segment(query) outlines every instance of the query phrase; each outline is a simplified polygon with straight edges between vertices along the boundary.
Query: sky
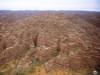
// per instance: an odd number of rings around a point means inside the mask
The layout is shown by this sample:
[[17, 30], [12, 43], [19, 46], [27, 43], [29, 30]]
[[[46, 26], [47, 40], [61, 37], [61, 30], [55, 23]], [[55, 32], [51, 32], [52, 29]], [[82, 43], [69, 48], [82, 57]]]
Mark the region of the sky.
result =
[[83, 10], [96, 11], [100, 11], [100, 0], [0, 0], [0, 10]]

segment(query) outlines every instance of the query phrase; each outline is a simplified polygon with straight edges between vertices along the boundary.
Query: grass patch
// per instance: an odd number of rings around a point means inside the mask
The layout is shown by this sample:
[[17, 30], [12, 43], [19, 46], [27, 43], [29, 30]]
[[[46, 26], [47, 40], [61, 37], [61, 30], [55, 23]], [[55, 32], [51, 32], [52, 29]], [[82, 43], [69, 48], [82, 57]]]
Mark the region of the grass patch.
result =
[[46, 62], [41, 62], [38, 58], [34, 58], [34, 54], [36, 53], [33, 53], [30, 57], [32, 62], [33, 62], [35, 66], [39, 66], [45, 63]]
[[18, 61], [21, 59], [25, 57], [25, 55], [20, 55], [22, 56], [18, 57]]
[[76, 75], [76, 73], [75, 69], [72, 68], [74, 67], [70, 67], [69, 69], [69, 73], [72, 73], [72, 75]]
[[4, 69], [8, 67], [10, 65], [6, 63], [2, 65], [3, 70]]
[[84, 74], [82, 75], [94, 75], [90, 70], [86, 70], [88, 71]]
[[58, 39], [57, 36], [56, 39]]
[[65, 71], [64, 70], [63, 75], [66, 75]]
[[18, 59], [13, 61], [15, 63], [15, 67], [17, 67], [19, 60], [25, 57], [25, 55], [20, 56], [22, 57], [18, 57]]
[[41, 52], [43, 51], [41, 50], [40, 50]]
[[76, 48], [77, 51], [82, 51], [82, 49], [80, 48]]
[[13, 64], [16, 64], [16, 60], [13, 60]]
[[56, 69], [54, 69], [54, 73], [55, 71], [57, 75], [58, 70]]
[[13, 75], [24, 75], [25, 73], [25, 71], [21, 68], [17, 69], [19, 70], [15, 70], [15, 74]]
[[70, 37], [66, 36], [63, 36], [64, 39], [68, 39]]
[[53, 71], [50, 71], [50, 74], [53, 75]]
[[86, 40], [82, 40], [85, 42], [86, 42]]
[[75, 36], [72, 36], [72, 38], [75, 38]]
[[67, 37], [66, 37], [67, 39], [69, 38]]
[[41, 73], [37, 74], [40, 75], [40, 74]]
[[57, 45], [60, 46], [60, 41], [58, 41]]
[[51, 46], [47, 45], [45, 45], [49, 48]]
[[66, 58], [64, 57], [68, 58], [69, 55], [65, 53], [62, 53], [61, 56], [62, 58]]
[[17, 68], [18, 62], [18, 60], [15, 64], [16, 69]]
[[68, 43], [69, 42], [64, 43], [67, 45]]
[[[0, 75], [25, 75], [25, 73], [26, 71], [22, 68], [17, 69], [16, 67], [12, 66], [10, 64], [4, 64], [2, 67], [2, 68], [4, 68], [4, 72], [0, 72]], [[15, 60], [12, 62], [12, 64], [15, 64], [15, 66], [16, 66], [16, 64], [17, 62]], [[18, 60], [17, 60], [18, 61]], [[6, 69], [7, 68], [7, 69]]]
[[2, 71], [1, 73], [0, 71], [0, 75], [3, 75]]
[[17, 23], [16, 25], [18, 25]]
[[8, 34], [3, 35], [6, 37], [7, 35]]
[[85, 41], [87, 40], [83, 40], [86, 45], [87, 45], [89, 44]]
[[41, 70], [39, 66], [38, 71], [39, 73]]
[[66, 45], [68, 44], [68, 40], [67, 39], [64, 41]]
[[84, 51], [80, 48], [76, 48], [73, 52], [75, 53], [77, 51]]
[[60, 46], [59, 42], [57, 45]]
[[48, 74], [48, 71], [45, 69], [46, 74]]
[[25, 73], [25, 75], [28, 75], [28, 73]]
[[55, 57], [59, 55], [59, 53], [58, 55], [57, 53], [52, 56]]
[[31, 73], [35, 72], [36, 68], [34, 66], [36, 65], [31, 65], [29, 71]]
[[48, 32], [43, 32], [46, 33]]

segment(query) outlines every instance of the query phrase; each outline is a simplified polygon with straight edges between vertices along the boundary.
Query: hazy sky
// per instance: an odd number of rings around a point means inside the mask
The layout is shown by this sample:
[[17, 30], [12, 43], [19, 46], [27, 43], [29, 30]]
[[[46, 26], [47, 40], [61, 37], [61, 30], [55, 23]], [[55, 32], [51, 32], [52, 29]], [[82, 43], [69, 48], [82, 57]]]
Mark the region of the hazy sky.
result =
[[0, 10], [99, 10], [100, 12], [100, 0], [0, 0]]

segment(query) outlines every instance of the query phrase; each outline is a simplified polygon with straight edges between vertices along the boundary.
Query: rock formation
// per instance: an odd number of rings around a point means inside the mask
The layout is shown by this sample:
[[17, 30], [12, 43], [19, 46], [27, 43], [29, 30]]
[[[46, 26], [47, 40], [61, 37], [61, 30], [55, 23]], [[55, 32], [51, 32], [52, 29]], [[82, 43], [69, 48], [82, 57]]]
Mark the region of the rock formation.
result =
[[[97, 66], [99, 66], [100, 68], [100, 32], [99, 28], [98, 28], [93, 25], [86, 22], [81, 19], [74, 16], [69, 15], [62, 13], [44, 13], [35, 15], [29, 17], [7, 25], [2, 25], [0, 28], [0, 67], [2, 64], [17, 58], [22, 55], [26, 55], [25, 58], [21, 59], [18, 64], [18, 67], [28, 64], [28, 66], [33, 63], [30, 61], [30, 57], [34, 52], [35, 50], [34, 58], [36, 58], [40, 60], [42, 62], [47, 62], [43, 64], [46, 67], [47, 71], [50, 71], [56, 68], [68, 70], [71, 67], [77, 71], [82, 71], [88, 68], [92, 71], [95, 71]], [[27, 54], [25, 53], [29, 50], [30, 50], [29, 54]]]

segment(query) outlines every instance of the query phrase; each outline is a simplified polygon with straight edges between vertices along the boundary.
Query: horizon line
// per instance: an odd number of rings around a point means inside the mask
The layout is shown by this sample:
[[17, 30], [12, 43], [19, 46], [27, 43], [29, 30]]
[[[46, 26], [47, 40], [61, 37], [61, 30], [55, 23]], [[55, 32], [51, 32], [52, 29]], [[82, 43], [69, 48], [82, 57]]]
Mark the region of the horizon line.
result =
[[6, 9], [8, 10], [2, 9], [4, 10], [0, 9], [0, 11], [89, 11], [100, 12], [100, 10], [88, 10], [90, 9], [86, 10], [87, 9], [79, 10], [81, 9], [71, 10], [72, 9], [68, 10], [55, 10], [53, 9], [49, 10], [51, 9], [48, 10], [44, 9], [46, 10], [40, 9], [38, 10], [34, 9], [36, 10], [32, 9]]

